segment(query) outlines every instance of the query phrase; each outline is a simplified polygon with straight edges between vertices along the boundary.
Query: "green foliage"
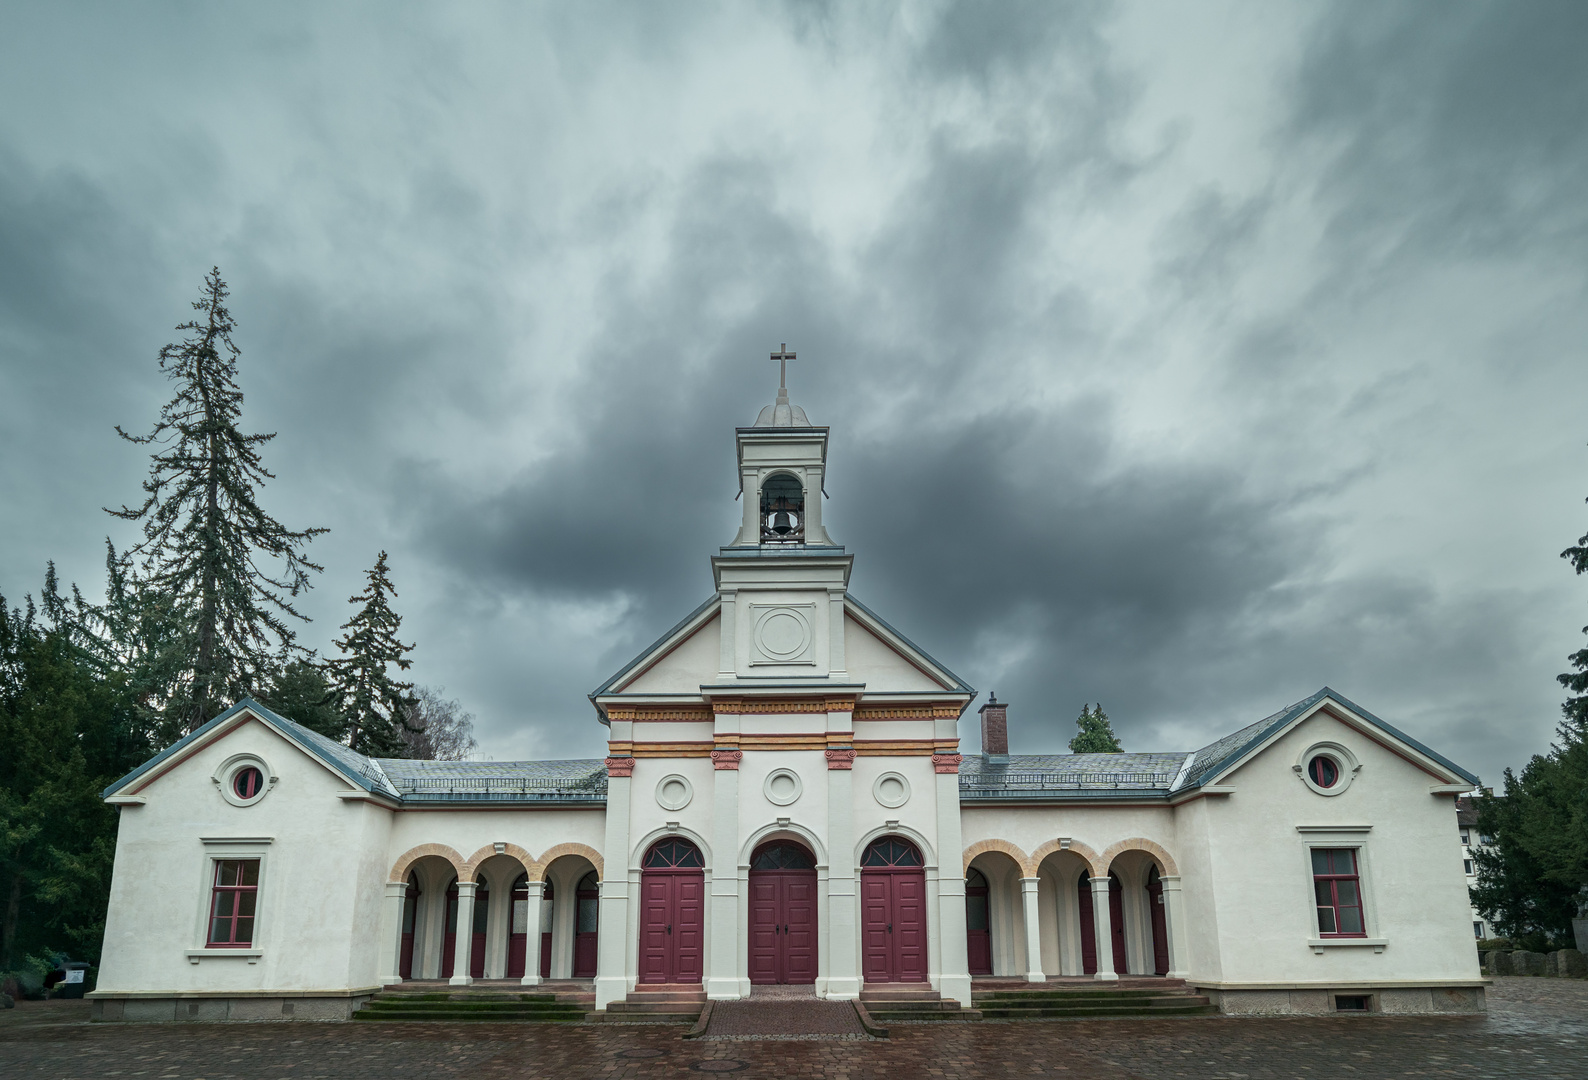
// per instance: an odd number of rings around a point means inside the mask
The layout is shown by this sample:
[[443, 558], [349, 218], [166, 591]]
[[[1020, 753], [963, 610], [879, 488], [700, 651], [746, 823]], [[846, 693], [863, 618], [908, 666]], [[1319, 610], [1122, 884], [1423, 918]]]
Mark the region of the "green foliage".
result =
[[405, 656], [414, 646], [401, 644], [397, 636], [401, 619], [391, 608], [386, 597], [397, 595], [388, 575], [387, 552], [381, 551], [373, 568], [366, 572], [367, 584], [365, 590], [348, 601], [361, 607], [342, 628], [347, 633], [335, 642], [343, 656], [329, 660], [326, 666], [334, 699], [347, 724], [347, 744], [355, 750], [373, 757], [407, 757], [402, 731], [407, 725], [405, 704], [414, 685], [393, 679], [387, 665], [406, 671], [413, 663]]
[[1077, 720], [1078, 734], [1068, 743], [1071, 753], [1121, 753], [1123, 749], [1110, 724], [1109, 719], [1099, 703], [1095, 707], [1083, 703], [1083, 709]]
[[335, 701], [335, 693], [320, 666], [306, 659], [293, 659], [273, 674], [268, 686], [257, 698], [262, 704], [283, 716], [337, 741], [343, 741], [348, 733], [348, 723], [338, 710]]
[[[326, 529], [289, 530], [259, 508], [257, 489], [274, 476], [263, 465], [259, 450], [274, 434], [243, 434], [239, 427], [243, 396], [236, 380], [239, 351], [230, 337], [236, 326], [225, 304], [229, 289], [214, 267], [193, 307], [202, 315], [177, 327], [188, 336], [160, 350], [159, 364], [177, 390], [148, 435], [135, 436], [117, 428], [124, 439], [141, 445], [156, 444], [141, 506], [109, 512], [122, 519], [143, 522], [143, 540], [127, 554], [140, 559], [140, 575], [125, 582], [143, 594], [134, 605], [144, 616], [168, 611], [182, 631], [165, 645], [183, 645], [182, 664], [177, 671], [158, 670], [171, 681], [156, 688], [149, 702], [184, 730], [193, 730], [238, 697], [260, 690], [275, 662], [274, 651], [298, 652], [289, 619], [307, 621], [291, 600], [310, 586], [309, 573], [323, 569], [303, 556], [304, 546]], [[282, 567], [274, 576], [259, 567], [265, 559]]]
[[29, 956], [63, 949], [75, 958], [98, 962], [115, 845], [116, 812], [101, 801], [99, 792], [151, 752], [124, 674], [110, 663], [111, 645], [95, 631], [102, 613], [84, 602], [74, 586], [70, 600], [59, 595], [52, 565], [41, 595], [42, 617], [29, 596], [25, 610], [9, 609], [0, 597], [0, 776], [0, 970], [19, 968]]

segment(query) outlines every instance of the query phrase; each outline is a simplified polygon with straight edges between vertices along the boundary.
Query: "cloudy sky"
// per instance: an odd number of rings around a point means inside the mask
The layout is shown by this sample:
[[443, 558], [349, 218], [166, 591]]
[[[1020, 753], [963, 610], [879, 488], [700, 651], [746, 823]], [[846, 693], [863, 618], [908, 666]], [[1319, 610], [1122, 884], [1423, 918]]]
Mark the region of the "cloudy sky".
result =
[[290, 527], [329, 526], [303, 641], [326, 650], [363, 570], [388, 549], [420, 682], [442, 686], [477, 716], [482, 753], [498, 758], [600, 754], [588, 691], [711, 592], [708, 557], [736, 528], [733, 433], [775, 395], [777, 345], [793, 347], [792, 398], [833, 431], [827, 524], [857, 557], [853, 591], [973, 684], [1009, 700], [1015, 752], [1061, 750], [1083, 701], [1102, 701], [1130, 750], [1191, 749], [1328, 684], [1485, 777], [1544, 749], [1559, 715], [1558, 674], [1588, 618], [1588, 587], [1556, 555], [1588, 528], [1588, 306], [1588, 7], [1580, 3], [1260, 3], [169, 5], [0, 3], [0, 590], [14, 603], [37, 588], [47, 559], [96, 592], [104, 537], [134, 539], [99, 507], [135, 500], [147, 459], [112, 428], [147, 429], [168, 393], [155, 359], [213, 263], [232, 284], [249, 428], [276, 432], [264, 504]]

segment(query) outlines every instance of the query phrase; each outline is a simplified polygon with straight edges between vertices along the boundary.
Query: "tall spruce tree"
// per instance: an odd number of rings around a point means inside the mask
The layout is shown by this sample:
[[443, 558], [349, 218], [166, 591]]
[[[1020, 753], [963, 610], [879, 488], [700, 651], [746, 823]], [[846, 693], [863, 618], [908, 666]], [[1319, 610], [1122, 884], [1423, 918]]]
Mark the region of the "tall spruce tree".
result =
[[390, 580], [386, 551], [381, 551], [373, 568], [366, 572], [366, 589], [348, 601], [361, 607], [342, 628], [347, 633], [335, 643], [343, 656], [327, 661], [326, 668], [334, 700], [347, 725], [347, 743], [355, 750], [373, 757], [408, 757], [402, 732], [409, 726], [407, 702], [414, 684], [396, 681], [388, 670], [388, 664], [405, 671], [413, 663], [405, 656], [414, 646], [401, 644], [397, 636], [401, 620], [386, 599], [397, 594]]
[[1083, 704], [1083, 711], [1077, 719], [1078, 734], [1068, 744], [1072, 753], [1122, 753], [1122, 747], [1111, 727], [1108, 717], [1099, 703], [1095, 708], [1088, 704]]
[[[141, 506], [107, 511], [120, 518], [143, 522], [143, 540], [127, 554], [142, 560], [136, 586], [152, 598], [150, 611], [164, 604], [189, 635], [184, 663], [157, 703], [166, 716], [188, 731], [198, 727], [229, 702], [256, 690], [279, 662], [276, 654], [303, 655], [288, 620], [309, 620], [293, 606], [293, 598], [311, 586], [310, 573], [323, 569], [304, 555], [306, 544], [327, 529], [289, 530], [259, 507], [258, 489], [275, 476], [263, 465], [259, 448], [276, 434], [243, 434], [239, 425], [244, 396], [237, 383], [239, 350], [231, 340], [236, 326], [225, 304], [229, 291], [217, 268], [213, 267], [193, 308], [201, 315], [176, 327], [187, 336], [161, 349], [159, 365], [177, 389], [148, 435], [131, 435], [117, 426], [120, 436], [139, 445], [156, 444]], [[277, 568], [274, 574], [260, 567], [261, 555]]]

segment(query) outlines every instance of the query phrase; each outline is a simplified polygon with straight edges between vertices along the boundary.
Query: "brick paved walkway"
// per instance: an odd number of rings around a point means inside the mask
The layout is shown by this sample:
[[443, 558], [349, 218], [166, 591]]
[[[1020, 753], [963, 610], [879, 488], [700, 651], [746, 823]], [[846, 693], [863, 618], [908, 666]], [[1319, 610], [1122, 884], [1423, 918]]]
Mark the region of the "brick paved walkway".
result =
[[1300, 1020], [1208, 1019], [893, 1025], [891, 1040], [863, 1042], [684, 1042], [679, 1028], [658, 1026], [275, 1024], [89, 1025], [79, 1002], [28, 1005], [0, 1016], [0, 1076], [8, 1080], [95, 1080], [104, 1077], [174, 1080], [402, 1080], [411, 1078], [677, 1080], [723, 1071], [739, 1077], [939, 1080], [1020, 1077], [1115, 1080], [1329, 1078], [1588, 1078], [1588, 981], [1511, 978], [1496, 980], [1488, 1018], [1349, 1017]]

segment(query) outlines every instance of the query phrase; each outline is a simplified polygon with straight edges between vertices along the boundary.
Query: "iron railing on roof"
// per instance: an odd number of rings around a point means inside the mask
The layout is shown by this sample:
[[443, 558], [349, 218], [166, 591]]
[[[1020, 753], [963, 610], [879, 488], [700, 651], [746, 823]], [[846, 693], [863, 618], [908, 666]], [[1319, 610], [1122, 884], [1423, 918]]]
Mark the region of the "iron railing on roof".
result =
[[1010, 772], [961, 774], [961, 789], [982, 792], [1027, 792], [1049, 790], [1071, 790], [1085, 788], [1153, 788], [1166, 789], [1173, 781], [1178, 771], [1156, 772], [1070, 772], [1060, 773]]
[[583, 777], [450, 777], [392, 778], [391, 783], [405, 800], [442, 801], [598, 802], [605, 800], [609, 786], [605, 772]]

